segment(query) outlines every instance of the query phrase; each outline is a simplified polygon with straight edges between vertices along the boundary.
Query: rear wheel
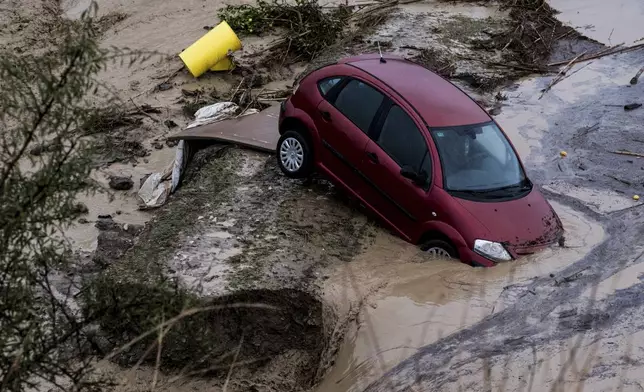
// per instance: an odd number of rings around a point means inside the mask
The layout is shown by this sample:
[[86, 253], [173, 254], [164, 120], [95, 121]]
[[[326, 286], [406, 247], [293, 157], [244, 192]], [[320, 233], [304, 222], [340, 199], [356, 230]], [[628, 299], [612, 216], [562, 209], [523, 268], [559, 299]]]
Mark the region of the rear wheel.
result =
[[293, 178], [307, 178], [312, 174], [313, 168], [313, 159], [311, 146], [308, 140], [302, 133], [295, 130], [287, 130], [279, 139], [276, 152], [277, 156], [278, 165], [283, 173], [288, 177]]
[[430, 240], [426, 242], [421, 245], [421, 250], [425, 251], [431, 259], [448, 258], [457, 258], [457, 253], [455, 249], [452, 245], [445, 241], [435, 239], [437, 240]]

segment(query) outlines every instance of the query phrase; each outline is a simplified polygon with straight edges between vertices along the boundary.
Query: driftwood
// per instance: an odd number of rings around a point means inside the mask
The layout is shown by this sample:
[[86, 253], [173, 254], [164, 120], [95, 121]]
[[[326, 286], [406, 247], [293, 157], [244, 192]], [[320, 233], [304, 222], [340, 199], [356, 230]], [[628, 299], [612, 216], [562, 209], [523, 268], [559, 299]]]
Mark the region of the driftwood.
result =
[[610, 55], [628, 52], [639, 49], [644, 47], [644, 43], [628, 47], [622, 48], [623, 44], [621, 44], [608, 48], [599, 51], [589, 55], [590, 56], [548, 64], [548, 66], [558, 66], [568, 64], [572, 61], [572, 65], [573, 64], [586, 61], [603, 57]]
[[544, 94], [548, 92], [551, 88], [563, 79], [565, 75], [572, 67], [574, 65], [576, 60], [583, 56], [586, 52], [581, 53], [581, 54], [569, 61], [569, 63], [563, 68], [561, 70], [557, 75], [542, 92], [542, 93], [539, 98], [540, 99], [542, 98]]
[[611, 151], [611, 153], [616, 154], [629, 156], [633, 156], [641, 158], [644, 158], [644, 154], [637, 153], [626, 150], [620, 150], [618, 151]]

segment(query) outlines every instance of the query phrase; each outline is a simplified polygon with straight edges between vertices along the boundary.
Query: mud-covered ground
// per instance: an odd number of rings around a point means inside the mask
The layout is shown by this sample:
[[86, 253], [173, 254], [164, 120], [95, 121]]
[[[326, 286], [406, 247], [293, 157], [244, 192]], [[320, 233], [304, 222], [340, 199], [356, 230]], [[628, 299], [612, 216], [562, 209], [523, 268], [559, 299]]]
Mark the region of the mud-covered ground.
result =
[[[197, 153], [179, 190], [164, 207], [154, 212], [137, 211], [135, 196], [141, 177], [170, 165], [175, 150], [165, 144], [165, 137], [189, 123], [185, 108], [226, 99], [243, 76], [239, 74], [208, 74], [197, 80], [178, 70], [180, 60], [159, 55], [146, 63], [127, 68], [112, 66], [101, 75], [126, 104], [149, 105], [160, 110], [142, 118], [136, 127], [121, 129], [109, 140], [137, 146], [133, 159], [101, 160], [93, 176], [106, 184], [110, 174], [132, 177], [133, 190], [80, 197], [90, 212], [67, 232], [76, 248], [84, 252], [85, 272], [145, 282], [145, 272], [158, 272], [205, 299], [232, 298], [262, 303], [261, 293], [280, 311], [269, 316], [262, 311], [225, 314], [231, 321], [217, 319], [214, 335], [222, 343], [212, 351], [223, 356], [237, 349], [240, 365], [226, 366], [204, 371], [200, 357], [177, 366], [185, 352], [166, 358], [157, 388], [173, 392], [198, 389], [257, 390], [377, 391], [462, 390], [589, 390], [641, 390], [644, 380], [636, 371], [642, 360], [641, 273], [640, 241], [644, 219], [632, 195], [644, 193], [644, 162], [639, 157], [614, 154], [619, 150], [644, 153], [644, 108], [626, 113], [622, 105], [644, 101], [644, 86], [627, 84], [644, 61], [642, 50], [577, 64], [565, 79], [539, 98], [553, 76], [534, 77], [503, 64], [503, 50], [485, 48], [481, 43], [497, 38], [510, 22], [510, 10], [488, 2], [450, 2], [430, 0], [400, 5], [369, 32], [323, 54], [314, 64], [344, 55], [382, 50], [417, 60], [453, 80], [491, 110], [515, 144], [533, 180], [552, 201], [567, 230], [565, 246], [491, 269], [474, 269], [451, 260], [428, 261], [417, 248], [389, 234], [358, 205], [321, 178], [307, 184], [288, 180], [280, 174], [271, 155], [214, 145]], [[214, 26], [219, 2], [100, 1], [102, 44], [176, 54], [204, 33], [203, 26]], [[633, 15], [644, 15], [638, 0], [622, 0], [609, 9], [596, 0], [578, 7], [552, 0], [551, 4], [565, 12], [557, 16], [591, 38], [556, 40], [549, 61], [561, 61], [614, 44], [642, 39]], [[34, 1], [9, 1], [1, 14], [0, 43], [17, 51], [40, 50], [48, 43], [27, 41], [54, 19]], [[133, 368], [134, 356], [100, 368], [115, 375], [123, 392], [145, 389], [153, 376], [152, 360]], [[263, 72], [265, 90], [289, 87], [309, 64], [288, 64]], [[245, 37], [240, 60], [248, 62], [274, 37]], [[62, 2], [63, 17], [74, 19], [88, 3], [82, 0]], [[101, 226], [106, 253], [93, 254]], [[110, 214], [115, 224], [97, 216]]]

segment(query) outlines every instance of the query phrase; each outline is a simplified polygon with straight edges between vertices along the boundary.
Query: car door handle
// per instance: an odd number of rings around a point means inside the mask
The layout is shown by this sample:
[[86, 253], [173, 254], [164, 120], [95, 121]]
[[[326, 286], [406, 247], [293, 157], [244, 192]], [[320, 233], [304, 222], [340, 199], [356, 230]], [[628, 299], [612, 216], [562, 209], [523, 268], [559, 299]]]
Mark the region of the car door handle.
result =
[[331, 115], [330, 113], [326, 111], [320, 110], [321, 117], [326, 121], [330, 122], [331, 120]]
[[372, 152], [366, 152], [367, 157], [374, 163], [379, 163], [379, 159], [377, 155], [378, 154], [376, 154]]

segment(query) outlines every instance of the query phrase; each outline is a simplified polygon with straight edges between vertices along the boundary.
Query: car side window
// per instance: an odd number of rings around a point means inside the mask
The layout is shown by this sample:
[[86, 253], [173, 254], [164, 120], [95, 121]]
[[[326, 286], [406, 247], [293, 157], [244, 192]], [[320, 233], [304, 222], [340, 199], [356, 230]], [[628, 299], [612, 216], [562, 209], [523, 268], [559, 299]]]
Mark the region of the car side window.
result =
[[320, 92], [322, 96], [326, 96], [332, 88], [338, 84], [342, 79], [342, 77], [328, 77], [318, 82], [318, 87]]
[[335, 100], [334, 105], [337, 109], [365, 133], [368, 133], [371, 124], [384, 98], [383, 94], [367, 84], [359, 80], [352, 79], [338, 94]]
[[403, 109], [396, 105], [393, 105], [387, 114], [377, 141], [380, 147], [400, 166], [409, 166], [413, 169], [419, 172], [423, 170], [431, 177], [431, 160], [425, 139], [413, 120]]

